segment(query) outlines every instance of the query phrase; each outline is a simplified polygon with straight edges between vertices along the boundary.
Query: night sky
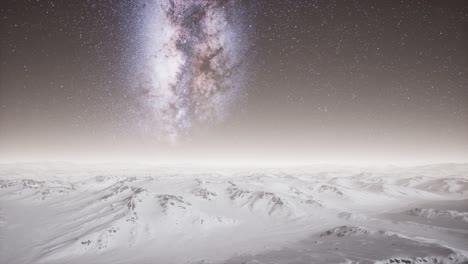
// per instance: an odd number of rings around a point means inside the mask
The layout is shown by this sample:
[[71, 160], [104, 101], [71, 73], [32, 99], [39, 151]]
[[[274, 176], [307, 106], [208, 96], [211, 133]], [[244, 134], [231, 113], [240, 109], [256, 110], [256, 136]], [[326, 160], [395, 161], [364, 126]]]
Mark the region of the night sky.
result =
[[411, 162], [468, 162], [468, 4], [466, 0], [432, 1], [357, 0], [353, 1], [273, 0], [244, 1], [226, 0], [53, 1], [23, 1], [3, 0], [0, 4], [1, 31], [0, 106], [0, 160], [69, 160], [106, 161], [114, 160], [163, 161], [238, 161], [386, 163]]

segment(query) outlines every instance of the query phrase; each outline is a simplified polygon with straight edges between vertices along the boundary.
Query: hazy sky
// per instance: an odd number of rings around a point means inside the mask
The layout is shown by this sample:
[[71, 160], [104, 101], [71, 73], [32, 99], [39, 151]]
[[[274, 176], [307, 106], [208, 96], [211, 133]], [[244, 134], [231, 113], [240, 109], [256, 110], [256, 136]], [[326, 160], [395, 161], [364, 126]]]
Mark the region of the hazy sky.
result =
[[468, 2], [464, 0], [438, 1], [366, 1], [260, 0], [256, 1], [214, 0], [184, 1], [180, 0], [96, 1], [23, 1], [3, 0], [0, 4], [1, 33], [0, 100], [0, 160], [115, 160], [176, 161], [199, 160], [297, 162], [468, 162]]

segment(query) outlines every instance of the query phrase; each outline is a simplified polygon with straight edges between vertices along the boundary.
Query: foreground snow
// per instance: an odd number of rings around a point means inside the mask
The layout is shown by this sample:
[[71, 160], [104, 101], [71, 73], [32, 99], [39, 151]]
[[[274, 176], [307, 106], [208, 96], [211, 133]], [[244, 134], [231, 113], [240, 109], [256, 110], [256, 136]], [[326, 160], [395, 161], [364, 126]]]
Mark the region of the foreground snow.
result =
[[354, 263], [468, 263], [468, 164], [447, 164], [405, 168], [358, 168], [331, 166], [287, 169], [211, 169], [189, 168], [181, 169], [140, 166], [83, 166], [71, 165], [5, 164], [0, 166], [0, 259], [2, 263]]

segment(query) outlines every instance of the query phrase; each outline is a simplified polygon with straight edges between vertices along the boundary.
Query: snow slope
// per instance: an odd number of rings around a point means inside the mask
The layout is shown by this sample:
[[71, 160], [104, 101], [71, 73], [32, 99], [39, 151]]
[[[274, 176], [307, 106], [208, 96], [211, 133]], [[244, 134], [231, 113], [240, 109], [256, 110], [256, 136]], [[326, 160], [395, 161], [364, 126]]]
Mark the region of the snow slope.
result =
[[468, 263], [468, 164], [445, 164], [404, 168], [395, 167], [377, 168], [365, 168], [334, 166], [280, 169], [246, 169], [178, 168], [132, 165], [16, 164], [2, 164], [0, 168], [0, 257], [2, 263], [228, 263]]

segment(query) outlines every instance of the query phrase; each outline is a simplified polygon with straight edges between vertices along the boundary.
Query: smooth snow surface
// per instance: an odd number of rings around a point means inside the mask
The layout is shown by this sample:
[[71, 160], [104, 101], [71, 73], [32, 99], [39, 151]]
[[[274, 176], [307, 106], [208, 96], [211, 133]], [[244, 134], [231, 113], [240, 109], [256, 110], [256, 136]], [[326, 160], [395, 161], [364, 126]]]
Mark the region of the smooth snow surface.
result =
[[379, 168], [362, 168], [337, 166], [279, 169], [232, 169], [170, 168], [128, 165], [82, 166], [67, 164], [2, 164], [0, 168], [0, 262], [13, 264], [34, 263], [248, 263], [468, 263], [468, 164], [446, 164], [404, 168], [393, 167]]

